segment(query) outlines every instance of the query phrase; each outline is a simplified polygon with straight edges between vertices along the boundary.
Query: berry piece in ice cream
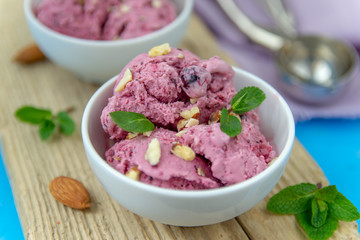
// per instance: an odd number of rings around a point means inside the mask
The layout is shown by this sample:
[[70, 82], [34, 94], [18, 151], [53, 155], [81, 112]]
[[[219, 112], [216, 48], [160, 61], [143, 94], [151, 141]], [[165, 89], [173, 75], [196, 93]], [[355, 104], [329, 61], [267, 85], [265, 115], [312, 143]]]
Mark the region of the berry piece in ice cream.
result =
[[180, 72], [180, 76], [183, 82], [182, 90], [191, 98], [198, 98], [203, 96], [206, 95], [208, 85], [211, 81], [212, 78], [210, 72], [209, 72], [204, 68], [200, 66], [191, 66], [183, 68], [184, 69]]

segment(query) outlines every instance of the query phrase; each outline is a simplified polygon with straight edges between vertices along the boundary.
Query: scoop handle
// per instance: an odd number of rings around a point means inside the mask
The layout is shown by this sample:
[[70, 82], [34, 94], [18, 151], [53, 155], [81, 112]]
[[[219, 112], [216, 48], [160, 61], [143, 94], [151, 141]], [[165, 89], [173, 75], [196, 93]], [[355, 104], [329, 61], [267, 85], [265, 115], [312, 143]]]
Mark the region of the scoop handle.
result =
[[228, 16], [245, 35], [254, 42], [270, 50], [275, 52], [279, 50], [284, 44], [285, 40], [280, 36], [266, 30], [262, 28], [257, 25], [244, 14], [235, 3], [233, 0], [217, 0], [218, 4], [220, 5], [223, 10]]

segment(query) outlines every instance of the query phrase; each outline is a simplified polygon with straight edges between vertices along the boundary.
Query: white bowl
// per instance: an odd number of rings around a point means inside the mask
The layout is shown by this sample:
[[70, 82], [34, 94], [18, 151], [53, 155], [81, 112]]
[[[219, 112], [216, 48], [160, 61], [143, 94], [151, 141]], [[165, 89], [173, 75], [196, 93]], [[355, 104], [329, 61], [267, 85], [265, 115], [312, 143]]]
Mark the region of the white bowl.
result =
[[278, 152], [278, 157], [269, 167], [259, 174], [243, 182], [222, 188], [207, 190], [190, 191], [165, 189], [132, 180], [117, 171], [105, 162], [104, 157], [106, 139], [100, 121], [100, 116], [103, 108], [107, 105], [108, 99], [112, 94], [116, 78], [112, 78], [97, 90], [88, 103], [85, 109], [82, 120], [82, 136], [85, 149], [90, 165], [96, 176], [108, 193], [124, 207], [139, 215], [161, 223], [182, 226], [195, 226], [206, 225], [221, 222], [237, 216], [247, 211], [264, 199], [277, 183], [284, 172], [294, 141], [295, 132], [293, 116], [287, 104], [277, 91], [264, 81], [253, 75], [235, 67], [235, 85], [238, 90], [245, 86], [256, 86], [262, 89], [266, 95], [266, 99], [259, 108], [259, 115], [261, 119], [261, 130], [274, 146]]
[[154, 46], [168, 42], [172, 46], [177, 46], [182, 40], [188, 25], [193, 6], [194, 0], [172, 0], [175, 4], [178, 10], [178, 15], [175, 20], [163, 28], [150, 34], [132, 39], [107, 41], [86, 40], [65, 35], [52, 30], [39, 22], [34, 13], [34, 9], [42, 0], [24, 0], [24, 11], [28, 26], [32, 35], [39, 47], [50, 60], [62, 67], [74, 73], [86, 81], [98, 83], [102, 83], [119, 73], [124, 66], [132, 59], [140, 53], [146, 52]]

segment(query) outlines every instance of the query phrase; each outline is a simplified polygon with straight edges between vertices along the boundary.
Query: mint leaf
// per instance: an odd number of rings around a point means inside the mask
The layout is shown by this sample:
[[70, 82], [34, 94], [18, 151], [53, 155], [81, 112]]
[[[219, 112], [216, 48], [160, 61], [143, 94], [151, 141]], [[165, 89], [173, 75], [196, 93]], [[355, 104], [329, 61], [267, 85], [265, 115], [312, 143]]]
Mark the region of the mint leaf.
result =
[[[60, 111], [55, 117], [50, 110], [32, 107], [33, 106], [24, 106], [15, 111], [15, 116], [21, 121], [26, 122], [32, 124], [39, 125], [39, 134], [42, 140], [48, 139], [54, 132], [56, 127], [59, 126], [60, 132], [66, 135], [69, 135], [73, 133], [75, 129], [75, 124], [67, 113], [67, 112]], [[73, 110], [71, 108], [69, 111]]]
[[49, 138], [53, 133], [55, 129], [55, 122], [52, 120], [45, 120], [40, 124], [39, 133], [42, 140], [45, 140]]
[[220, 127], [222, 131], [228, 135], [228, 136], [233, 137], [241, 133], [242, 127], [240, 119], [235, 116], [230, 115], [227, 109], [225, 108], [223, 108], [221, 112], [220, 123]]
[[267, 205], [267, 209], [275, 213], [284, 214], [295, 214], [303, 212], [310, 208], [311, 200], [314, 196], [317, 190], [316, 185], [308, 183], [302, 183], [296, 185], [290, 186], [282, 190], [270, 199]]
[[[236, 114], [240, 114], [245, 113], [255, 108], [261, 104], [266, 98], [265, 94], [262, 90], [257, 87], [245, 87], [239, 91], [237, 93], [231, 100], [231, 108], [232, 112]], [[234, 116], [230, 115], [227, 109], [223, 108], [221, 114], [220, 120], [220, 124], [221, 130], [231, 137], [233, 137], [241, 133], [242, 128], [240, 119]]]
[[296, 217], [300, 225], [306, 233], [308, 237], [312, 240], [325, 240], [331, 237], [338, 226], [338, 223], [337, 219], [333, 218], [332, 216], [328, 216], [326, 219], [325, 223], [321, 226], [319, 227], [315, 227], [311, 225], [311, 220], [312, 212], [310, 211], [307, 211], [296, 214]]
[[331, 215], [335, 218], [342, 221], [354, 221], [360, 219], [360, 214], [357, 209], [344, 195], [339, 192], [338, 192], [333, 202], [329, 202], [328, 204]]
[[254, 86], [250, 87], [245, 87], [242, 89], [235, 95], [231, 101], [231, 107], [234, 112], [234, 113], [241, 114], [249, 111], [257, 107], [265, 100], [266, 96], [264, 92], [260, 89], [257, 87], [252, 87]]
[[332, 186], [329, 186], [319, 189], [315, 195], [316, 198], [319, 199], [323, 200], [327, 202], [333, 202], [337, 195], [338, 191], [335, 185], [330, 185]]
[[312, 213], [311, 220], [311, 224], [315, 227], [319, 227], [325, 224], [327, 217], [328, 207], [326, 202], [325, 201], [314, 198], [313, 198], [311, 206]]
[[58, 120], [60, 132], [66, 135], [71, 135], [75, 130], [75, 124], [74, 122], [66, 112], [60, 111], [57, 115], [57, 122]]
[[129, 132], [140, 133], [151, 131], [155, 128], [154, 124], [149, 120], [142, 114], [133, 112], [121, 111], [116, 111], [109, 114], [111, 118], [118, 126], [124, 130]]
[[16, 111], [15, 115], [19, 120], [33, 124], [41, 124], [43, 121], [52, 119], [52, 115], [51, 111], [45, 109], [41, 109], [29, 106], [26, 106], [22, 107]]

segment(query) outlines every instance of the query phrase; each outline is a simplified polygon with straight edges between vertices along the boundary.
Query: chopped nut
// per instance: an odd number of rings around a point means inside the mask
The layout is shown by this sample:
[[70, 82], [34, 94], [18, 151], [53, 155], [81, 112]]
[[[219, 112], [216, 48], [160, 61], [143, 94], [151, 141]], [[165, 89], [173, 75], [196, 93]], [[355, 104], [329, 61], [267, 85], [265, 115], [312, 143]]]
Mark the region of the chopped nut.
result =
[[131, 7], [129, 5], [123, 4], [120, 9], [122, 13], [128, 13], [131, 9]]
[[160, 8], [162, 6], [162, 2], [159, 0], [152, 0], [152, 4], [151, 2], [152, 6], [152, 7], [156, 8]]
[[198, 119], [199, 115], [199, 109], [196, 105], [195, 107], [193, 107], [189, 110], [185, 110], [180, 113], [180, 116], [184, 118], [184, 119], [188, 119], [193, 118]]
[[150, 143], [149, 142], [148, 148], [145, 154], [145, 160], [147, 160], [153, 166], [158, 164], [161, 156], [161, 152], [160, 143], [157, 138], [153, 138]]
[[221, 111], [220, 110], [216, 110], [218, 111], [213, 112], [210, 116], [208, 123], [208, 124], [212, 124], [218, 122], [220, 119], [221, 115]]
[[138, 133], [133, 133], [129, 132], [126, 137], [127, 140], [132, 139], [138, 136], [140, 134]]
[[128, 82], [132, 81], [133, 79], [132, 73], [130, 69], [128, 67], [125, 71], [125, 72], [122, 79], [119, 82], [115, 90], [115, 91], [119, 92], [123, 90]]
[[171, 48], [169, 44], [170, 43], [166, 43], [161, 45], [160, 45], [152, 48], [148, 53], [148, 54], [150, 57], [154, 57], [164, 55], [166, 55], [171, 52]]
[[179, 53], [177, 57], [181, 59], [184, 59], [184, 55], [181, 53]]
[[137, 168], [136, 166], [132, 168], [127, 172], [126, 173], [125, 175], [130, 178], [134, 180], [138, 181], [140, 177], [140, 173], [141, 173]]
[[177, 137], [180, 137], [188, 131], [185, 130], [183, 130], [175, 134]]
[[191, 148], [180, 143], [176, 143], [178, 142], [174, 143], [173, 144], [171, 151], [172, 153], [181, 158], [187, 161], [192, 161], [195, 157], [195, 153]]
[[116, 156], [115, 156], [112, 158], [116, 161], [120, 162], [121, 160], [121, 158]]
[[177, 126], [178, 132], [179, 132], [185, 128], [197, 125], [199, 124], [199, 120], [194, 118], [189, 118], [191, 119], [182, 119], [178, 122]]
[[194, 118], [190, 118], [185, 126], [185, 128], [194, 126], [199, 124], [199, 120]]
[[148, 132], [143, 132], [143, 135], [147, 137], [149, 137], [152, 133], [152, 131], [146, 131]]
[[202, 168], [201, 170], [200, 166], [198, 169], [197, 167], [197, 173], [200, 177], [201, 176], [205, 177], [205, 172], [203, 170]]
[[180, 131], [184, 128], [185, 128], [186, 124], [190, 121], [187, 119], [181, 119], [177, 124], [177, 130]]
[[195, 104], [198, 100], [198, 98], [190, 98], [190, 103]]

